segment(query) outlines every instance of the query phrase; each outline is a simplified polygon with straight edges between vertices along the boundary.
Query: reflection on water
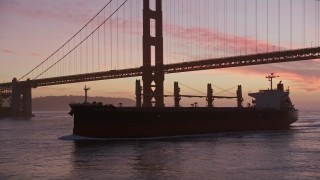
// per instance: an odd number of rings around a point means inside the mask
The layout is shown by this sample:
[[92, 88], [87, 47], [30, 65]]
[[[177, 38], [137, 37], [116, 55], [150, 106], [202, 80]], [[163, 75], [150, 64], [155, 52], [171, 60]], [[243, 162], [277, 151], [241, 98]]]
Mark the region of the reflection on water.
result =
[[319, 170], [320, 166], [320, 112], [302, 112], [300, 120], [292, 126], [291, 130], [279, 131], [235, 133], [220, 133], [204, 136], [167, 139], [123, 141], [89, 140], [72, 140], [72, 136], [64, 136], [72, 131], [73, 121], [69, 116], [62, 114], [40, 114], [30, 120], [16, 120], [10, 119], [0, 120], [0, 179], [9, 178], [14, 179], [29, 178], [36, 178], [45, 179], [49, 178], [60, 179], [70, 178], [111, 179], [244, 179], [273, 179], [313, 179], [320, 178]]
[[150, 179], [155, 176], [165, 178], [171, 178], [178, 177], [180, 173], [172, 171], [182, 164], [182, 158], [181, 160], [180, 150], [174, 142], [170, 143], [170, 142], [149, 141], [137, 142], [115, 142], [97, 141], [93, 142], [83, 141], [78, 141], [74, 142], [73, 163], [73, 169], [76, 174], [82, 176], [81, 172], [86, 171], [86, 176], [88, 171], [88, 170], [93, 172], [97, 170], [107, 173], [101, 177], [107, 177], [126, 178], [139, 178]]
[[234, 133], [210, 135], [210, 137], [184, 138], [175, 140], [137, 141], [132, 142], [128, 141], [120, 142], [98, 141], [80, 141], [74, 142], [73, 164], [75, 172], [81, 177], [88, 175], [88, 172], [105, 172], [102, 177], [149, 179], [156, 177], [160, 179], [177, 178], [227, 178], [243, 177], [243, 179], [253, 178], [257, 176], [268, 178], [273, 177], [288, 179], [295, 177], [316, 177], [320, 175], [316, 169], [309, 169], [313, 167], [319, 167], [319, 157], [315, 154], [319, 153], [320, 144], [317, 145], [318, 150], [305, 155], [306, 150], [300, 149], [300, 145], [305, 143], [299, 140], [301, 136], [293, 130], [268, 132]]

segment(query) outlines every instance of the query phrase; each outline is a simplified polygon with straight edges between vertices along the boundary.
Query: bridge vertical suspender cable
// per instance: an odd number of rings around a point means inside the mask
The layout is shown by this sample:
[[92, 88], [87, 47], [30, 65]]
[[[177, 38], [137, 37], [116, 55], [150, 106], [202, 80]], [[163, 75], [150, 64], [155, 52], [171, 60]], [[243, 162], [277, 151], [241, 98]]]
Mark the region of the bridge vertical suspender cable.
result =
[[315, 40], [314, 38], [315, 43], [314, 47], [317, 47], [318, 45], [318, 29], [317, 31], [318, 25], [318, 17], [319, 19], [318, 14], [318, 1], [317, 0], [313, 0], [315, 1], [315, 29], [314, 27], [315, 35]]
[[[180, 13], [180, 7], [179, 0], [175, 0], [175, 10], [176, 14], [175, 19], [176, 17], [175, 26], [175, 34], [179, 34], [179, 29]], [[178, 55], [179, 51], [178, 53], [178, 48], [175, 48], [176, 59], [178, 63], [179, 61], [180, 63], [180, 57]], [[179, 38], [176, 40], [178, 45], [180, 42], [180, 38]]]
[[[188, 16], [186, 16], [186, 19], [183, 18], [182, 22], [185, 27], [186, 27], [186, 31], [188, 32]], [[186, 3], [182, 3], [182, 9], [185, 10], [183, 9], [188, 9], [188, 6], [189, 2], [187, 1]], [[189, 39], [187, 35], [186, 44], [187, 52], [190, 52], [188, 51], [189, 47]], [[187, 57], [189, 56], [185, 55], [186, 60], [189, 58]], [[183, 12], [182, 17], [184, 17], [184, 13]], [[182, 33], [187, 33], [183, 31]]]
[[[181, 11], [181, 22], [180, 26], [181, 30], [181, 34], [182, 34], [186, 33], [187, 25], [187, 15], [185, 15], [186, 13], [185, 14], [185, 9], [188, 8], [188, 2], [184, 3], [184, 0], [182, 0]], [[183, 53], [183, 62], [188, 61], [188, 55], [185, 53]], [[185, 43], [187, 48], [188, 48], [188, 39], [185, 39], [184, 37], [183, 41], [184, 45]]]
[[[111, 28], [110, 33], [110, 39], [111, 43], [110, 52], [111, 59], [110, 68], [112, 71], [113, 67], [113, 31], [112, 22], [112, 18], [110, 21], [110, 30]], [[110, 13], [112, 11], [112, 7], [110, 5]]]
[[258, 53], [258, 12], [257, 14], [258, 10], [257, 0], [255, 0], [255, 29], [256, 33], [255, 31], [256, 38], [255, 47], [255, 53]]
[[204, 8], [205, 8], [205, 17], [206, 33], [206, 58], [210, 58], [209, 53], [210, 55], [209, 48], [209, 2], [210, 1], [206, 0]]
[[[104, 59], [103, 57], [104, 61], [104, 70], [107, 70], [106, 53], [106, 23], [104, 23], [104, 28], [103, 26], [104, 32], [103, 37], [104, 35], [103, 39], [103, 43], [104, 45], [103, 49]], [[105, 10], [104, 13], [104, 20], [106, 18], [105, 15]]]
[[[122, 48], [123, 54], [123, 68], [127, 67], [125, 66], [126, 60], [126, 55], [125, 57], [126, 51], [126, 45], [125, 36], [123, 32], [123, 50]], [[123, 30], [121, 31], [125, 32], [125, 26], [126, 28], [125, 24], [126, 25], [125, 21], [126, 23], [125, 18], [125, 14], [126, 10], [124, 8], [123, 13]]]
[[245, 0], [245, 18], [244, 16], [245, 20], [245, 53], [244, 53], [246, 56], [247, 52], [247, 43], [248, 39], [247, 32], [247, 28], [248, 24], [247, 19], [247, 12], [248, 14], [247, 9], [247, 0]]
[[[187, 52], [190, 52], [192, 58], [193, 53], [191, 52], [193, 52], [192, 41], [190, 36], [189, 35], [187, 36], [188, 40], [188, 47]], [[192, 25], [192, 17], [187, 16], [187, 26], [189, 31], [187, 31], [187, 33], [190, 32]], [[192, 1], [190, 0], [188, 0], [188, 9], [192, 7]]]
[[292, 0], [290, 0], [290, 51], [292, 48]]
[[219, 46], [218, 37], [218, 31], [219, 27], [218, 29], [219, 21], [219, 11], [218, 13], [219, 7], [218, 9], [219, 5], [219, 0], [215, 0], [216, 2], [216, 7], [215, 5], [216, 11], [215, 9], [216, 15], [216, 30], [215, 35], [216, 35], [215, 39], [216, 45], [215, 44], [216, 53], [216, 57], [219, 57], [219, 53], [218, 44]]
[[[82, 55], [82, 46], [83, 46], [81, 43], [80, 48], [80, 65], [79, 69], [80, 67], [80, 72], [82, 72], [82, 58], [83, 60]], [[80, 33], [80, 42], [82, 38], [81, 32]], [[60, 76], [62, 76], [61, 74]], [[61, 64], [61, 63], [60, 62], [60, 64]]]
[[237, 39], [236, 34], [236, 0], [234, 0], [234, 56], [236, 56], [236, 37]]
[[[76, 48], [73, 52], [74, 60], [73, 58], [74, 62], [74, 74], [77, 73], [77, 55]], [[76, 38], [73, 39], [74, 43], [74, 47], [76, 44]]]
[[238, 29], [237, 31], [238, 23], [238, 5], [237, 0], [234, 0], [235, 6], [234, 4], [235, 8], [235, 56], [237, 56], [237, 52], [238, 42], [237, 43], [238, 39]]
[[224, 57], [227, 57], [228, 50], [227, 52], [228, 46], [228, 1], [223, 1], [225, 2], [224, 9], [224, 17], [225, 21], [224, 26], [225, 24], [224, 35], [225, 33], [224, 40]]
[[[97, 62], [98, 60], [97, 65], [98, 65], [97, 69], [99, 72], [100, 68], [100, 27], [97, 32], [99, 32], [97, 34], [98, 38], [97, 43], [97, 53], [98, 51], [97, 56]], [[99, 20], [99, 15], [97, 18], [98, 25], [100, 23]]]
[[[116, 60], [117, 62], [116, 69], [119, 69], [119, 14], [117, 10], [116, 15], [116, 23], [117, 21], [116, 25], [117, 23], [116, 29], [117, 33], [116, 31], [116, 41], [117, 43], [116, 42], [117, 46], [116, 50], [117, 54], [117, 58]], [[117, 5], [118, 7], [118, 2], [120, 1], [117, 0]]]
[[280, 43], [280, 15], [281, 17], [280, 12], [280, 0], [278, 0], [278, 49], [280, 52], [280, 46], [281, 48]]
[[316, 48], [317, 44], [317, 38], [318, 40], [317, 35], [317, 22], [318, 16], [317, 18], [318, 15], [317, 10], [318, 6], [317, 8], [317, 2], [318, 1], [314, 0], [315, 12], [315, 21], [314, 19], [315, 23], [314, 27], [315, 25], [314, 31], [315, 37], [314, 41], [316, 42], [314, 44], [316, 45], [314, 45]]
[[317, 20], [318, 24], [317, 29], [318, 33], [318, 37], [317, 42], [318, 40], [318, 46], [320, 46], [320, 11], [319, 6], [320, 8], [320, 2], [318, 1], [317, 0], [318, 5], [317, 3], [318, 14], [317, 18], [318, 16], [318, 22]]
[[[180, 22], [181, 18], [180, 20], [181, 15], [180, 6], [181, 8], [180, 4], [180, 0], [174, 0], [177, 1], [177, 5], [176, 9], [177, 7], [176, 13], [177, 11], [177, 15], [176, 18], [177, 16], [177, 21], [175, 25], [176, 27], [177, 25], [177, 29], [176, 34], [180, 34]], [[178, 62], [181, 62], [181, 57], [178, 56]], [[181, 38], [178, 39], [178, 44], [182, 43], [181, 42]], [[177, 51], [180, 49], [175, 50]], [[178, 51], [177, 53], [179, 53]]]
[[318, 44], [317, 40], [318, 42], [318, 29], [317, 31], [318, 25], [318, 21], [319, 15], [318, 10], [319, 12], [318, 5], [319, 1], [317, 0], [314, 1], [315, 3], [314, 2], [315, 6], [315, 29], [314, 27], [315, 35], [315, 40], [314, 38], [315, 44], [314, 42], [315, 46], [316, 48]]
[[269, 52], [269, 0], [267, 0], [267, 52]]
[[227, 26], [226, 21], [226, 14], [227, 8], [226, 10], [227, 5], [227, 1], [224, 1], [224, 12], [223, 10], [224, 14], [224, 19], [223, 17], [224, 21], [224, 57], [226, 57], [226, 30]]
[[197, 54], [197, 58], [200, 59], [201, 59], [200, 50], [201, 39], [200, 38], [200, 27], [199, 29], [201, 22], [201, 14], [200, 16], [201, 12], [200, 1], [198, 1], [198, 12], [197, 10], [198, 14], [198, 39]]
[[[138, 59], [142, 59], [142, 55], [141, 52], [139, 52], [137, 53], [138, 57], [137, 59], [140, 60]], [[142, 41], [140, 38], [137, 42], [137, 46], [138, 48], [141, 43], [142, 45]], [[140, 16], [142, 12], [143, 11], [141, 11], [137, 8], [138, 16], [139, 18]], [[142, 33], [142, 30], [140, 26], [138, 26], [138, 32], [141, 33]], [[138, 0], [137, 6], [138, 5], [137, 7], [141, 7], [139, 6], [141, 6], [140, 1], [141, 0]]]
[[168, 23], [170, 27], [169, 26], [168, 39], [169, 44], [168, 47], [168, 58], [170, 64], [172, 59], [172, 58], [171, 54], [172, 56], [172, 48], [171, 50], [172, 42], [171, 44], [172, 36], [172, 13], [171, 9], [172, 11], [172, 7], [173, 6], [169, 5], [169, 10], [168, 8], [169, 14], [169, 16], [168, 21], [171, 23]]
[[305, 31], [306, 27], [305, 28], [306, 24], [306, 21], [305, 23], [306, 19], [306, 0], [303, 0], [302, 9], [302, 40], [303, 48], [304, 48], [306, 47], [305, 42], [305, 33], [306, 35]]
[[318, 46], [320, 46], [320, 2], [318, 1], [317, 0], [318, 4], [318, 7], [317, 5], [318, 11], [318, 28], [317, 26], [318, 34]]
[[[92, 34], [91, 38], [92, 36], [92, 47], [91, 51], [92, 53], [92, 58], [91, 63], [92, 61], [92, 68], [91, 66], [92, 71], [91, 69], [92, 73], [94, 70], [94, 37]], [[92, 32], [94, 28], [93, 25], [95, 24], [92, 24]]]
[[[89, 46], [88, 48], [89, 44], [88, 46], [88, 41], [86, 41], [86, 73], [88, 73], [88, 63], [89, 55], [88, 50]], [[88, 36], [87, 27], [86, 29], [86, 36]]]
[[[132, 20], [133, 22], [132, 15], [133, 17], [132, 8], [133, 8], [132, 3], [133, 0], [131, 0], [130, 3], [130, 57], [134, 57], [132, 55], [132, 33], [133, 35], [132, 30]], [[132, 59], [130, 59], [130, 67], [132, 67]]]

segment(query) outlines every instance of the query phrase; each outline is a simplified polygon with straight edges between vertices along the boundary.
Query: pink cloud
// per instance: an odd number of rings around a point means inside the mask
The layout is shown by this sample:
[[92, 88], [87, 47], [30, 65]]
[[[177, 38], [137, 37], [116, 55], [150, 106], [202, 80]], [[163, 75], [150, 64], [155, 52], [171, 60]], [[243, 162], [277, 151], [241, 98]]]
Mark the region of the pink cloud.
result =
[[1, 51], [7, 54], [14, 55], [19, 55], [21, 54], [15, 51], [6, 49], [2, 49]]
[[[256, 51], [257, 46], [257, 52], [263, 52], [272, 51], [274, 47], [278, 48], [270, 43], [261, 40], [257, 41], [254, 39], [247, 38], [240, 36], [235, 36], [232, 34], [226, 34], [216, 31], [212, 29], [192, 27], [188, 28], [178, 25], [169, 24], [164, 22], [163, 27], [163, 34], [165, 42], [170, 40], [174, 42], [176, 48], [169, 53], [183, 56], [188, 57], [193, 56], [187, 53], [190, 53], [182, 50], [178, 52], [175, 49], [182, 49], [186, 50], [188, 46], [192, 45], [201, 47], [201, 49], [207, 49], [212, 52], [217, 50], [223, 53], [224, 49], [224, 43], [226, 43], [226, 48], [230, 53], [234, 54], [234, 44], [236, 39], [237, 52], [239, 53], [241, 51], [243, 55], [246, 48], [248, 54]], [[140, 38], [142, 34], [142, 29], [143, 23], [139, 17], [132, 17], [132, 23], [130, 23], [130, 20], [122, 19], [120, 16], [118, 20], [114, 17], [106, 23], [106, 25], [109, 32], [111, 27], [109, 22], [112, 21], [113, 25], [111, 30], [115, 31], [117, 30], [122, 33], [131, 33], [132, 35]], [[118, 26], [114, 25], [118, 22]]]
[[31, 56], [36, 57], [42, 57], [42, 55], [38, 53], [34, 52], [29, 53]]
[[319, 74], [317, 75], [305, 75], [303, 74], [286, 71], [279, 71], [278, 74], [280, 74], [282, 78], [287, 79], [293, 81], [293, 89], [295, 89], [307, 91], [311, 92], [314, 91], [319, 91], [320, 89], [320, 78]]
[[[294, 62], [284, 63], [287, 65], [283, 67], [283, 64], [278, 64], [258, 65], [252, 66], [240, 67], [221, 69], [221, 71], [228, 73], [237, 74], [244, 74], [253, 76], [258, 77], [264, 77], [272, 72], [276, 73], [278, 75], [283, 79], [289, 80], [293, 82], [291, 89], [294, 89], [306, 91], [320, 91], [320, 81], [319, 64], [318, 66], [312, 61], [307, 61], [311, 64], [306, 65], [305, 66], [306, 62]], [[211, 76], [210, 72], [201, 73], [201, 70], [198, 74], [208, 75]], [[311, 66], [313, 68], [308, 68], [307, 66]]]
[[[255, 52], [257, 47], [257, 52], [267, 52], [267, 50], [272, 51], [275, 46], [273, 44], [265, 42], [260, 40], [256, 41], [255, 39], [248, 38], [240, 36], [236, 36], [232, 34], [225, 34], [221, 32], [217, 31], [213, 29], [201, 28], [196, 27], [186, 28], [178, 25], [168, 24], [164, 24], [164, 32], [166, 32], [173, 37], [180, 40], [189, 41], [203, 48], [208, 48], [213, 51], [216, 47], [209, 45], [208, 47], [208, 42], [213, 43], [211, 42], [216, 42], [219, 46], [223, 46], [226, 42], [227, 49], [232, 52], [234, 48], [234, 44], [236, 41], [237, 51], [242, 50], [243, 54], [246, 48], [248, 53]], [[227, 47], [231, 45], [233, 47]], [[278, 48], [280, 47], [275, 47]]]
[[85, 20], [89, 19], [92, 15], [90, 10], [88, 11], [83, 11], [84, 4], [79, 2], [71, 5], [68, 1], [61, 3], [57, 6], [48, 6], [46, 2], [38, 1], [30, 1], [26, 2], [20, 1], [9, 1], [1, 4], [0, 9], [1, 11], [35, 19], [52, 19], [66, 22], [71, 23], [69, 22], [74, 22], [83, 24]]
[[29, 56], [43, 58], [41, 54], [34, 52], [27, 53], [15, 51], [16, 50], [2, 49], [1, 52], [11, 55], [16, 56]]

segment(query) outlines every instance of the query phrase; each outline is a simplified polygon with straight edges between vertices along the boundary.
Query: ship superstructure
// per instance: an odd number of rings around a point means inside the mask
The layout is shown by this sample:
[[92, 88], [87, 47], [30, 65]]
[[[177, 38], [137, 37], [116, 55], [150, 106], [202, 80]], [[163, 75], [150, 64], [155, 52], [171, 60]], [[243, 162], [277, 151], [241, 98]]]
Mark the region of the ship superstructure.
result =
[[277, 109], [290, 108], [294, 108], [294, 105], [293, 105], [289, 96], [289, 90], [288, 88], [285, 92], [284, 90], [284, 86], [281, 81], [277, 84], [277, 88], [273, 89], [272, 83], [272, 79], [279, 76], [275, 76], [272, 72], [272, 74], [266, 77], [267, 78], [268, 78], [271, 83], [270, 89], [264, 90], [260, 90], [259, 92], [253, 93], [251, 93], [247, 94], [255, 99], [252, 102], [255, 108], [273, 108]]

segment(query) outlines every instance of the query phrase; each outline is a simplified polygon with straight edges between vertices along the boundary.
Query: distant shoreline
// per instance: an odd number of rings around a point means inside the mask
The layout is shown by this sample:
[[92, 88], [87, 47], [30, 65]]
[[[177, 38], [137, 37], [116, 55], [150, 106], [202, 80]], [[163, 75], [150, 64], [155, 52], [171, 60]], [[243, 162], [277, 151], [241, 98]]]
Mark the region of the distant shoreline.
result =
[[[80, 103], [84, 102], [84, 97], [82, 96], [44, 96], [46, 97], [41, 97], [33, 98], [32, 103], [32, 107], [33, 111], [69, 111], [70, 109], [69, 104], [72, 103]], [[121, 98], [105, 97], [97, 96], [95, 97], [88, 97], [88, 101], [91, 102], [101, 102], [104, 104], [112, 104], [116, 106], [120, 103], [125, 106], [135, 106], [135, 101], [127, 98]]]

